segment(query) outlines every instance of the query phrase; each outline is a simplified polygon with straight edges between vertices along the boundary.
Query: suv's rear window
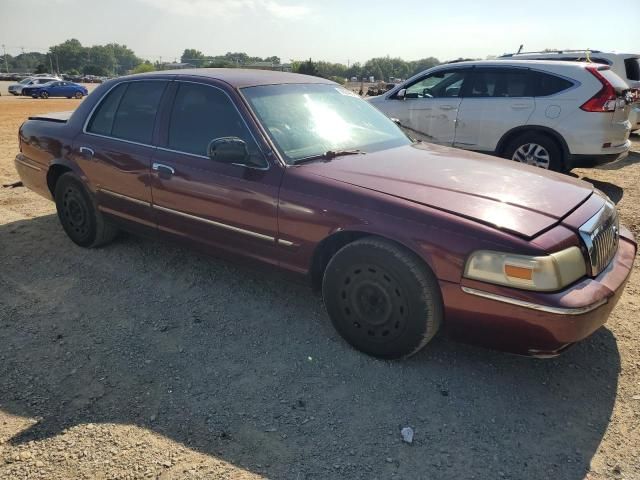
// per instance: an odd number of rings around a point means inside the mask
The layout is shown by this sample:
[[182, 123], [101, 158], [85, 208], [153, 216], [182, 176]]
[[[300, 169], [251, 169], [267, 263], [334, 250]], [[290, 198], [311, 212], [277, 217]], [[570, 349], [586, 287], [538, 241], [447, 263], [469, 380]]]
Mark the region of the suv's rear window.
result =
[[626, 76], [628, 80], [636, 81], [640, 81], [640, 58], [625, 58], [625, 64]]
[[573, 86], [572, 82], [566, 79], [550, 74], [542, 72], [532, 72], [533, 76], [533, 96], [548, 96], [553, 95], [568, 89]]

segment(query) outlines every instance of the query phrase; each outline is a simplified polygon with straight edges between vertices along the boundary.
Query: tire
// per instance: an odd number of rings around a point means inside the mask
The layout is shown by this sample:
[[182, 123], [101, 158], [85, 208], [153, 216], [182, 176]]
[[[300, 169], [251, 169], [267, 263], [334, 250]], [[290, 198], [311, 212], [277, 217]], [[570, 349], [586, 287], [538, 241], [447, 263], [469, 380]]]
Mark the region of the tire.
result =
[[77, 92], [74, 94], [74, 98], [78, 99], [82, 99], [83, 98], [83, 94], [81, 92]]
[[91, 248], [102, 246], [112, 241], [118, 233], [117, 228], [107, 222], [102, 214], [97, 208], [93, 198], [87, 190], [82, 182], [75, 174], [69, 172], [62, 175], [56, 183], [54, 196], [59, 220], [66, 233], [73, 242], [82, 247]]
[[322, 286], [323, 299], [328, 313], [335, 328], [345, 340], [358, 350], [373, 356], [386, 359], [406, 358], [416, 353], [432, 339], [442, 323], [443, 313], [441, 293], [435, 276], [426, 264], [414, 254], [391, 242], [375, 237], [366, 237], [342, 247], [332, 258], [325, 271]]
[[554, 139], [544, 133], [534, 132], [526, 132], [518, 136], [509, 142], [504, 151], [503, 157], [509, 159], [523, 163], [559, 172], [564, 171], [564, 164], [562, 151]]
[[49, 97], [49, 96], [48, 92], [44, 91], [46, 92], [41, 92], [40, 94], [40, 98], [44, 99], [48, 99]]

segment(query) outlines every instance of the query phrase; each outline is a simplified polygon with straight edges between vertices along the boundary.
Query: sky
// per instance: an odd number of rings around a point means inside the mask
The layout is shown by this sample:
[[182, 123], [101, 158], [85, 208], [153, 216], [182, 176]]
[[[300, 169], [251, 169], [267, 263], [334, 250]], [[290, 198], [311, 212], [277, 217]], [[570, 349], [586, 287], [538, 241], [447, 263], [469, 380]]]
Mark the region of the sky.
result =
[[409, 61], [434, 55], [442, 61], [461, 57], [480, 58], [515, 51], [522, 43], [527, 51], [549, 48], [585, 48], [640, 53], [640, 0], [627, 0], [613, 9], [606, 8], [601, 0], [540, 0], [526, 4], [516, 0], [459, 0], [455, 2], [418, 0], [94, 0], [0, 0], [0, 42], [12, 56], [24, 51], [45, 51], [51, 46], [73, 37], [88, 46], [114, 42], [127, 45], [139, 56], [150, 60], [177, 61], [185, 48], [195, 48], [207, 55], [219, 55], [230, 51], [263, 57], [277, 55], [284, 61], [309, 58], [344, 63], [363, 62], [374, 56], [397, 56]]

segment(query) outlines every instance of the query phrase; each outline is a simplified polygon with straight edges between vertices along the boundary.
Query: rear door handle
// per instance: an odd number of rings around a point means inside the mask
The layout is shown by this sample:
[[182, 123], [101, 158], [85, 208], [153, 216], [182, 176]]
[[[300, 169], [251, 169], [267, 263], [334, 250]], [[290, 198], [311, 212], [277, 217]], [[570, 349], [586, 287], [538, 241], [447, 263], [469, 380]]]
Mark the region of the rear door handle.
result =
[[453, 110], [455, 107], [451, 105], [441, 105], [439, 108], [442, 110]]
[[510, 106], [512, 107], [511, 108], [515, 110], [520, 110], [525, 109], [532, 108], [532, 105], [528, 104], [514, 104]]
[[152, 169], [160, 174], [163, 174], [167, 176], [175, 175], [175, 171], [173, 167], [163, 164], [157, 163], [153, 163], [152, 165]]
[[83, 146], [79, 148], [79, 150], [80, 154], [84, 157], [88, 159], [92, 159], [93, 158], [95, 154], [94, 150], [88, 147]]

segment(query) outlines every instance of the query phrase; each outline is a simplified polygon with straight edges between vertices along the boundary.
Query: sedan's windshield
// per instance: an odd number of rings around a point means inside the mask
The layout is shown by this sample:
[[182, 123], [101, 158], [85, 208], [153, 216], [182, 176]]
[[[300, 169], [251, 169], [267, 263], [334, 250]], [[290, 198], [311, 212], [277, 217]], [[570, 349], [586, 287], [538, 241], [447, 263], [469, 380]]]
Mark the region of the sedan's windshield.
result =
[[338, 152], [346, 150], [360, 150], [364, 152], [371, 152], [395, 147], [412, 143], [397, 125], [372, 106], [353, 93], [337, 85], [325, 84], [285, 84], [243, 88], [242, 91], [260, 121], [289, 165], [310, 157], [321, 156], [327, 152]]
[[28, 84], [34, 79], [30, 78], [25, 78], [19, 82], [19, 84], [24, 85]]

